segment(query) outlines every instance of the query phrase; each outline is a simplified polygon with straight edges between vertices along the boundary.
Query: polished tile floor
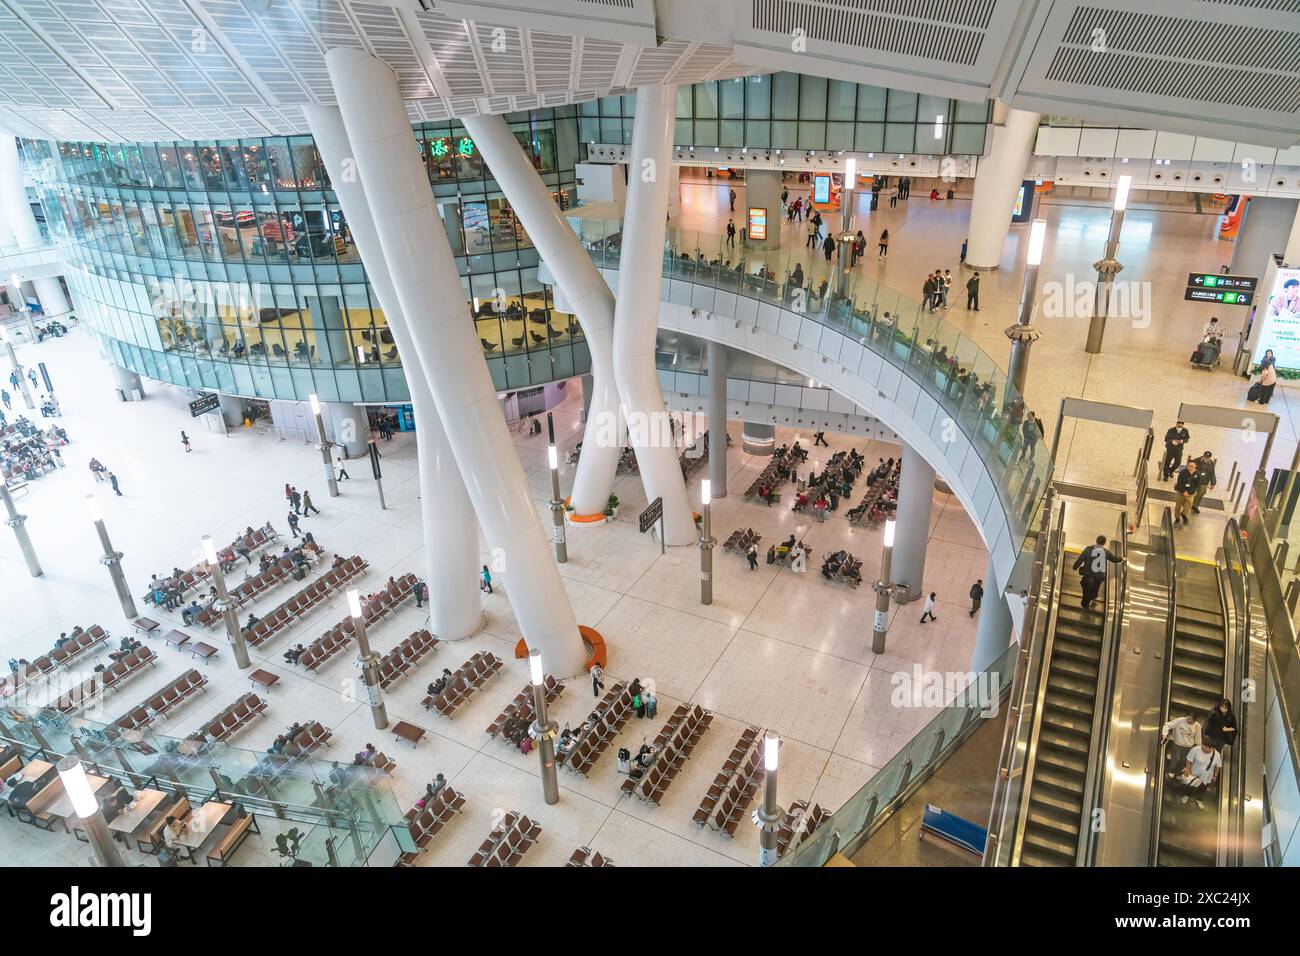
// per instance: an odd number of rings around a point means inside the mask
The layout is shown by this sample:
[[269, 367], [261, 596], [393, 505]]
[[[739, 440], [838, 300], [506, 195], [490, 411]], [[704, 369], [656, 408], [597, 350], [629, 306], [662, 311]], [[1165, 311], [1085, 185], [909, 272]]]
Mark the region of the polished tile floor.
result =
[[[614, 489], [625, 504], [616, 523], [598, 528], [572, 528], [562, 578], [580, 622], [600, 628], [610, 646], [610, 675], [657, 681], [661, 720], [630, 722], [615, 745], [636, 749], [680, 700], [698, 702], [718, 716], [659, 807], [621, 796], [613, 754], [608, 751], [586, 779], [561, 771], [562, 801], [554, 808], [543, 804], [535, 760], [487, 738], [482, 729], [526, 682], [526, 668], [510, 656], [519, 633], [507, 601], [509, 574], [500, 575], [485, 630], [467, 642], [445, 646], [388, 694], [389, 714], [425, 726], [430, 736], [415, 750], [373, 730], [368, 711], [343, 693], [354, 672], [342, 655], [313, 675], [284, 664], [280, 655], [289, 644], [311, 639], [344, 615], [337, 599], [256, 653], [257, 664], [280, 674], [266, 720], [255, 722], [231, 741], [250, 750], [263, 750], [286, 723], [315, 718], [334, 729], [335, 741], [321, 757], [347, 757], [371, 739], [398, 761], [392, 789], [406, 808], [439, 771], [469, 798], [464, 814], [432, 841], [422, 863], [462, 865], [487, 833], [495, 810], [522, 809], [545, 827], [523, 865], [561, 865], [578, 845], [591, 845], [622, 865], [754, 864], [758, 835], [746, 821], [732, 839], [693, 826], [690, 816], [744, 725], [772, 726], [785, 737], [780, 800], [810, 799], [836, 809], [930, 719], [932, 710], [890, 705], [891, 676], [918, 663], [928, 670], [965, 671], [974, 637], [964, 595], [987, 559], [978, 534], [955, 500], [936, 493], [926, 586], [939, 591], [938, 622], [921, 626], [913, 605], [894, 612], [886, 654], [869, 651], [872, 592], [761, 564], [753, 573], [739, 555], [715, 552], [715, 604], [699, 605], [695, 548], [660, 550], [637, 532], [635, 520], [645, 501], [638, 479], [624, 476]], [[372, 565], [361, 587], [418, 567], [421, 554], [414, 442], [406, 435], [384, 444], [387, 511], [381, 511], [366, 468], [357, 468], [337, 499], [326, 497], [314, 448], [266, 429], [215, 434], [188, 415], [186, 391], [150, 382], [145, 403], [115, 403], [111, 377], [89, 336], [80, 333], [21, 349], [23, 362], [46, 362], [58, 390], [71, 438], [65, 470], [34, 483], [18, 503], [47, 571], [41, 580], [28, 577], [7, 530], [0, 533], [0, 642], [5, 656], [36, 657], [73, 624], [101, 623], [120, 635], [124, 624], [81, 499], [96, 490], [134, 592], [141, 593], [149, 573], [195, 562], [201, 533], [228, 539], [238, 528], [270, 520], [284, 530], [283, 483], [310, 488], [323, 514], [303, 521], [327, 550], [364, 555]], [[1090, 357], [1081, 350], [1087, 319], [1052, 317], [1034, 351], [1029, 389], [1032, 406], [1051, 412], [1065, 393], [1151, 407], [1162, 432], [1182, 400], [1239, 407], [1245, 384], [1228, 373], [1193, 370], [1185, 361], [1207, 310], [1180, 302], [1183, 274], [1226, 262], [1229, 250], [1213, 238], [1213, 218], [1179, 212], [1134, 210], [1126, 224], [1120, 260], [1157, 293], [1147, 328], [1113, 322], [1104, 354]], [[918, 286], [926, 269], [955, 263], [969, 206], [922, 199], [869, 215], [887, 223], [896, 240], [886, 264], [870, 257], [858, 268], [901, 289]], [[1061, 457], [1068, 480], [1118, 486], [1130, 481], [1140, 436], [1091, 424], [1067, 425]], [[1061, 281], [1096, 258], [1108, 212], [1092, 206], [1048, 205], [1042, 211], [1051, 224], [1042, 281]], [[714, 503], [715, 535], [752, 525], [770, 542], [806, 527], [802, 515], [747, 502], [740, 496], [763, 463], [741, 453], [735, 424], [728, 468], [733, 495]], [[1001, 357], [1019, 290], [1019, 235], [1008, 244], [1004, 270], [986, 277], [980, 314], [952, 307], [946, 317]], [[480, 649], [507, 659], [507, 666], [449, 720], [422, 711], [422, 688], [442, 666], [455, 667]], [[87, 848], [66, 835], [40, 833], [0, 815], [0, 863], [84, 863]], [[200, 668], [211, 679], [207, 693], [157, 725], [158, 732], [182, 737], [248, 688], [225, 651]], [[879, 570], [880, 532], [850, 527], [842, 514], [805, 528], [816, 555], [843, 547], [864, 559], [864, 580]], [[113, 720], [192, 664], [189, 656], [159, 645], [160, 665], [108, 699], [104, 716]], [[684, 183], [681, 222], [694, 229], [725, 226], [725, 188]], [[542, 520], [550, 493], [542, 441], [516, 440]], [[1251, 443], [1244, 432], [1204, 436], [1226, 472], [1234, 459], [1253, 469], [1262, 441]], [[373, 643], [384, 652], [424, 622], [420, 612], [407, 605], [373, 630]], [[582, 721], [591, 706], [588, 684], [575, 680], [553, 708], [560, 725]], [[1296, 444], [1287, 388], [1280, 388], [1271, 409], [1282, 417], [1273, 460], [1285, 464]], [[557, 429], [567, 447], [580, 436], [577, 389], [556, 412]], [[93, 455], [118, 473], [124, 497], [106, 496], [85, 469]], [[236, 862], [269, 863], [266, 838], [250, 840]], [[875, 443], [862, 449], [871, 461], [898, 451]], [[179, 446], [182, 427], [195, 441], [192, 455]], [[274, 591], [252, 608], [259, 613], [279, 600]], [[855, 440], [830, 434], [834, 451]]]

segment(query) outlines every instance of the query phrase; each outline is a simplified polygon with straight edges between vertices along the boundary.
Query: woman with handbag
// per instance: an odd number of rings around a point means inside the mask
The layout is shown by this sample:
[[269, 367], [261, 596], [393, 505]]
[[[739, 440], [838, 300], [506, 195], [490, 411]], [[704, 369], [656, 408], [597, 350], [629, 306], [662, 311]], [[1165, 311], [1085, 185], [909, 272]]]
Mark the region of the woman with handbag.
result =
[[1255, 401], [1262, 405], [1266, 405], [1271, 401], [1277, 380], [1277, 376], [1273, 352], [1271, 349], [1266, 351], [1260, 362], [1260, 379], [1251, 389], [1251, 393], [1256, 393], [1254, 397], [1248, 394], [1248, 400]]

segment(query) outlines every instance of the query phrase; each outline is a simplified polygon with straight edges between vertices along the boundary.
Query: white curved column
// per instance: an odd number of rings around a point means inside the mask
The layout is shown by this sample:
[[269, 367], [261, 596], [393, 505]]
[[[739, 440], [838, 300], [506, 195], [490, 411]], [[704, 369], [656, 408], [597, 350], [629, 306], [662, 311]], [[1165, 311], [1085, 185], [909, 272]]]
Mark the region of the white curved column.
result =
[[1040, 113], [1010, 109], [996, 102], [991, 145], [978, 162], [970, 213], [966, 267], [987, 271], [998, 267], [1010, 225], [1015, 200], [1033, 154], [1040, 118]]
[[630, 435], [648, 500], [662, 497], [666, 543], [672, 545], [694, 544], [698, 538], [666, 412], [654, 354], [660, 304], [673, 131], [675, 119], [675, 87], [647, 86], [637, 89], [628, 192], [622, 232], [613, 347], [614, 371]]
[[462, 117], [463, 123], [548, 269], [563, 292], [569, 309], [575, 314], [587, 340], [592, 362], [592, 396], [584, 430], [582, 449], [571, 492], [571, 502], [577, 515], [596, 515], [604, 512], [611, 491], [621, 451], [618, 439], [618, 398], [612, 359], [614, 297], [595, 266], [501, 115]]
[[1006, 651], [1011, 642], [1013, 624], [1011, 611], [1002, 587], [996, 579], [995, 569], [991, 556], [982, 579], [985, 595], [978, 615], [976, 638], [971, 661], [971, 670], [977, 674], [983, 672]]
[[304, 107], [319, 152], [330, 174], [331, 182], [403, 362], [416, 422], [418, 468], [425, 560], [423, 577], [427, 584], [431, 632], [443, 639], [462, 638], [477, 631], [482, 621], [481, 596], [477, 583], [478, 530], [473, 508], [453, 456], [416, 347], [391, 278], [364, 190], [350, 164], [354, 155], [337, 107]]
[[906, 584], [908, 589], [905, 595], [895, 597], [901, 604], [923, 597], [923, 575], [929, 535], [934, 492], [935, 474], [933, 467], [907, 443], [902, 444], [902, 457], [900, 481], [896, 512], [896, 534], [893, 554], [892, 577], [895, 583]]
[[502, 414], [450, 248], [395, 76], [387, 65], [362, 51], [336, 47], [327, 54], [327, 64], [343, 121], [395, 291], [455, 457], [490, 547], [502, 554], [507, 595], [528, 645], [543, 652], [548, 672], [565, 677], [581, 673], [587, 659], [576, 621]]
[[712, 498], [719, 498], [727, 496], [727, 403], [726, 386], [728, 357], [726, 347], [720, 343], [709, 341], [707, 345], [708, 379], [708, 396], [707, 401], [709, 434], [709, 472]]

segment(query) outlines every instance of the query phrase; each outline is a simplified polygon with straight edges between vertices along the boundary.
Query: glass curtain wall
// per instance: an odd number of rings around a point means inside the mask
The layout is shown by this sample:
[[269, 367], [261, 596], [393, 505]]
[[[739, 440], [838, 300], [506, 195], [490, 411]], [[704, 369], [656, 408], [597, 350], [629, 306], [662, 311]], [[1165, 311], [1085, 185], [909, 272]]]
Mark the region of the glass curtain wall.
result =
[[[409, 400], [401, 360], [313, 141], [308, 135], [225, 141], [118, 144], [30, 141], [22, 143], [54, 240], [66, 243], [67, 275], [81, 317], [99, 333], [112, 360], [151, 378], [254, 397], [300, 399], [313, 392], [330, 401], [392, 402]], [[555, 311], [537, 276], [538, 255], [462, 126], [452, 122], [417, 126], [415, 132], [495, 382], [504, 391], [583, 373], [591, 366], [584, 342], [570, 316]], [[562, 208], [572, 206], [578, 147], [575, 110], [571, 107], [510, 115], [511, 128]]]

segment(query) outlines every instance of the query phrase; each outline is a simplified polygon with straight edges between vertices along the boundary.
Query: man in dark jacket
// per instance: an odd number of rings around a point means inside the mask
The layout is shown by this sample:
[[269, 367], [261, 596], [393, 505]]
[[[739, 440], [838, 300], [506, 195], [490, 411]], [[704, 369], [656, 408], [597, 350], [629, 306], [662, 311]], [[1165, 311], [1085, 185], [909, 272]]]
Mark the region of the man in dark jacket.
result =
[[971, 617], [980, 610], [981, 603], [984, 592], [982, 585], [982, 579], [978, 579], [972, 586], [969, 593], [972, 603], [969, 615]]
[[1199, 504], [1209, 489], [1215, 488], [1217, 484], [1215, 467], [1217, 463], [1210, 451], [1206, 451], [1200, 458], [1196, 460], [1197, 468], [1196, 474], [1198, 486], [1194, 496], [1191, 509], [1193, 513], [1199, 514]]
[[1083, 596], [1080, 606], [1090, 610], [1105, 579], [1107, 563], [1122, 563], [1123, 561], [1106, 548], [1106, 537], [1099, 534], [1094, 545], [1084, 549], [1071, 567], [1080, 573]]
[[1200, 486], [1200, 481], [1198, 473], [1198, 460], [1192, 459], [1179, 473], [1175, 484], [1176, 508], [1174, 522], [1176, 526], [1180, 521], [1184, 526], [1189, 523], [1192, 508], [1196, 493]]
[[1164, 437], [1165, 453], [1161, 466], [1161, 479], [1167, 481], [1176, 473], [1181, 462], [1183, 453], [1190, 436], [1182, 421], [1177, 421], [1175, 426], [1168, 429]]
[[967, 303], [966, 307], [968, 310], [979, 311], [979, 294], [980, 274], [976, 271], [966, 284], [967, 296]]

